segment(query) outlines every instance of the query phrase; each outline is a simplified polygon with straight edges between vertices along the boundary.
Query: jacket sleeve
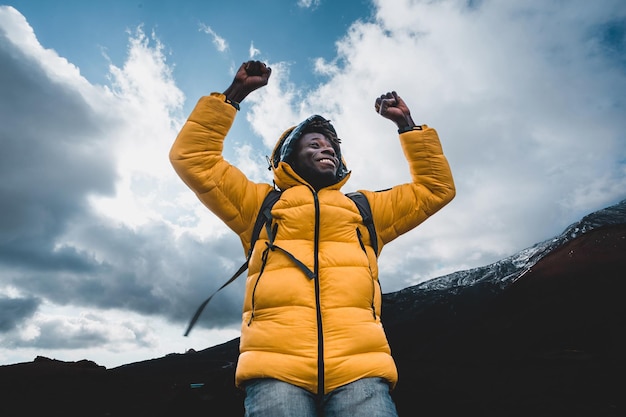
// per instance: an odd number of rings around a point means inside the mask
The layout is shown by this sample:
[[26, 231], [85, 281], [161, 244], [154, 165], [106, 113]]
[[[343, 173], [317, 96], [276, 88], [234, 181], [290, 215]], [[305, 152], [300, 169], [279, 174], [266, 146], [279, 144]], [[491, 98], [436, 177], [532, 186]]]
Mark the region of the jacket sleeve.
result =
[[214, 93], [201, 98], [178, 135], [170, 151], [169, 158], [175, 170], [181, 178], [195, 193], [201, 201], [206, 206], [240, 236], [245, 252], [249, 248], [251, 230], [264, 197], [272, 187], [268, 184], [259, 184], [248, 180], [244, 173], [224, 159], [222, 153], [224, 140], [233, 123], [237, 111], [234, 107], [226, 103], [224, 94]]
[[379, 238], [383, 245], [414, 228], [443, 207], [453, 199], [456, 193], [451, 171], [442, 149], [437, 133], [434, 129], [424, 126], [422, 130], [415, 130], [406, 132], [400, 135], [401, 144], [409, 166], [412, 182], [396, 186], [388, 190], [378, 192], [362, 191], [367, 197], [372, 208], [372, 214]]

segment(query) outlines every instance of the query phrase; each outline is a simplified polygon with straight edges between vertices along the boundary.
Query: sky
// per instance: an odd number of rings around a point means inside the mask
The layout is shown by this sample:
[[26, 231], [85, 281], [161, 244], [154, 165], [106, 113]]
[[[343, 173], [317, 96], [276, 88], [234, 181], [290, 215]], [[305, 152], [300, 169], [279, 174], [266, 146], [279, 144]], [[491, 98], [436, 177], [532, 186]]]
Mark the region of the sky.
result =
[[626, 4], [621, 0], [530, 0], [514, 2], [503, 0], [362, 0], [335, 2], [329, 0], [203, 1], [23, 1], [0, 2], [0, 271], [0, 365], [31, 361], [38, 355], [69, 361], [88, 359], [108, 368], [220, 344], [238, 336], [244, 281], [243, 277], [216, 296], [188, 338], [182, 334], [197, 305], [229, 278], [245, 259], [238, 238], [204, 207], [175, 174], [168, 160], [169, 147], [200, 96], [227, 89], [239, 64], [250, 59], [262, 60], [274, 69], [269, 84], [246, 98], [226, 141], [224, 156], [255, 181], [272, 181], [265, 159], [282, 131], [314, 113], [331, 119], [342, 141], [342, 152], [352, 175], [343, 191], [382, 189], [411, 180], [394, 125], [374, 112], [374, 98], [394, 89], [407, 103], [416, 122], [436, 128], [455, 177], [457, 198], [422, 225], [387, 245], [379, 258], [382, 291], [391, 292], [453, 272], [486, 265], [555, 236], [587, 214], [626, 199]]

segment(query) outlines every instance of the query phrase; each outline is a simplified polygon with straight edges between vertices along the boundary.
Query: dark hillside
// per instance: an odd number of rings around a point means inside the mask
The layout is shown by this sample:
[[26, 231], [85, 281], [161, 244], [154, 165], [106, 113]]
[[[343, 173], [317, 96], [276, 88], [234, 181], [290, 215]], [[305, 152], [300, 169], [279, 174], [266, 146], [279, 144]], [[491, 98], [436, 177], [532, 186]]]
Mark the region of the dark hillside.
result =
[[485, 416], [617, 416], [626, 413], [624, 372], [626, 367], [626, 304], [623, 300], [626, 288], [626, 225], [602, 228], [585, 234], [546, 256], [514, 283], [502, 290], [495, 284], [484, 283], [445, 295], [431, 296], [438, 300], [418, 314], [397, 321], [394, 304], [387, 303], [387, 330], [401, 374], [400, 382], [394, 395], [401, 415], [449, 416], [462, 412]]

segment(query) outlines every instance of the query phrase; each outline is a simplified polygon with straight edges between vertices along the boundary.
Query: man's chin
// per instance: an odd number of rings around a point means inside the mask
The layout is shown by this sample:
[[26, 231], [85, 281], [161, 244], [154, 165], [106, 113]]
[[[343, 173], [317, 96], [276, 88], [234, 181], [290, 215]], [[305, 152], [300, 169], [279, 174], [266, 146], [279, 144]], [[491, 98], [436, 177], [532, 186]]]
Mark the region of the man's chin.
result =
[[302, 177], [306, 181], [316, 189], [320, 189], [334, 184], [337, 182], [336, 174], [334, 170], [317, 170], [309, 168], [304, 172], [299, 172], [299, 169], [295, 169], [296, 173]]
[[329, 172], [320, 172], [316, 177], [314, 181], [315, 184], [318, 189], [326, 187], [335, 184], [337, 181], [335, 173], [333, 172], [327, 171]]

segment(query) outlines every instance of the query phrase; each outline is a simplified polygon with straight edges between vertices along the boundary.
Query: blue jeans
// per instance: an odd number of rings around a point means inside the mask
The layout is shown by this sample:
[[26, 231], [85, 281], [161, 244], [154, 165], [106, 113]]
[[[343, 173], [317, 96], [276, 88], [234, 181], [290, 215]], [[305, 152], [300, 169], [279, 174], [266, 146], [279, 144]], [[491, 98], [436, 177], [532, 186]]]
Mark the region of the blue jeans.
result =
[[390, 395], [389, 386], [386, 380], [379, 378], [364, 378], [338, 388], [320, 398], [320, 397], [304, 389], [288, 383], [273, 379], [261, 379], [253, 380], [246, 384], [245, 417], [355, 417], [359, 416], [376, 417], [397, 417], [395, 405]]

